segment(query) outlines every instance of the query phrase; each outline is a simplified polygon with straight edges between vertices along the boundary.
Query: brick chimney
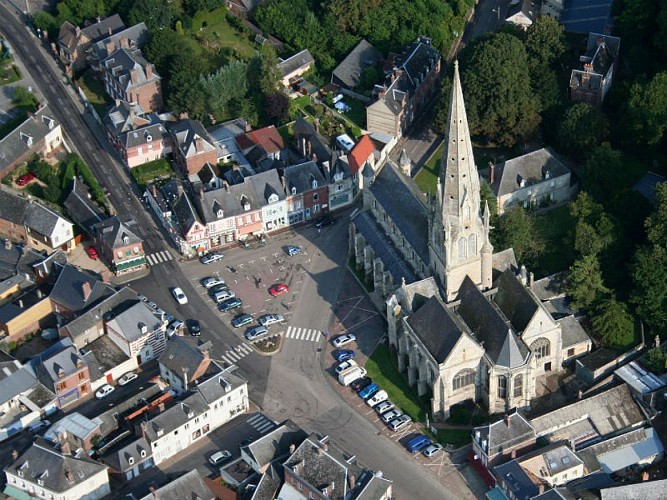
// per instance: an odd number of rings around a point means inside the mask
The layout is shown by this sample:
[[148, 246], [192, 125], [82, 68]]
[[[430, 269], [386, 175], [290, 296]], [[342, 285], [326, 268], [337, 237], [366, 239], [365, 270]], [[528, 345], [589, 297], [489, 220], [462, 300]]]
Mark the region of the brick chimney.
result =
[[149, 64], [147, 64], [145, 68], [146, 78], [147, 80], [151, 80], [153, 77], [153, 66], [150, 62]]
[[495, 179], [495, 165], [491, 162], [489, 162], [489, 184], [491, 185], [494, 183]]
[[201, 137], [197, 136], [195, 139], [195, 146], [196, 152], [200, 152], [204, 150], [203, 140]]
[[109, 26], [107, 31], [108, 35], [108, 36], [112, 36], [113, 32], [111, 27]]
[[90, 283], [86, 281], [87, 282], [83, 282], [81, 286], [84, 300], [87, 300], [90, 295], [92, 290], [91, 287]]
[[113, 42], [109, 41], [110, 42], [107, 42], [105, 46], [107, 54], [107, 56], [109, 56], [113, 54], [115, 50], [115, 45]]
[[643, 481], [648, 481], [649, 479], [649, 473], [648, 471], [644, 471], [642, 474], [641, 479]]
[[121, 49], [122, 48], [129, 49], [129, 39], [126, 37], [121, 37], [119, 41]]
[[511, 427], [511, 420], [509, 415], [505, 415], [505, 419], [504, 417], [505, 423], [508, 429]]
[[137, 83], [137, 74], [136, 69], [131, 69], [130, 71], [130, 75], [131, 83], [134, 85], [138, 84]]

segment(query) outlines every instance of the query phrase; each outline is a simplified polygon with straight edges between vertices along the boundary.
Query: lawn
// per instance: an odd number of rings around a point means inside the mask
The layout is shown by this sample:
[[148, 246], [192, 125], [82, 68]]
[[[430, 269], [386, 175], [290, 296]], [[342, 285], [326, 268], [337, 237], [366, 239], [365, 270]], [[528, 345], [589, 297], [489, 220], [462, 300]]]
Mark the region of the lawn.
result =
[[165, 159], [159, 159], [133, 168], [131, 170], [131, 174], [139, 186], [143, 187], [150, 181], [155, 179], [172, 177], [175, 174], [169, 162]]
[[467, 429], [438, 429], [437, 437], [439, 442], [449, 444], [457, 448], [470, 444], [472, 437], [472, 431]]
[[240, 32], [229, 24], [227, 20], [225, 8], [220, 8], [210, 12], [198, 12], [192, 20], [192, 24], [191, 35], [204, 46], [215, 53], [225, 53], [235, 59], [248, 60], [255, 54], [256, 48], [250, 40], [248, 34]]
[[364, 129], [366, 128], [366, 105], [361, 101], [352, 98], [346, 95], [343, 100], [351, 109], [343, 115], [347, 118], [359, 127], [359, 128]]
[[20, 73], [18, 69], [15, 65], [11, 64], [11, 59], [3, 63], [0, 69], [0, 86], [10, 84], [20, 80], [22, 78]]
[[93, 69], [89, 69], [82, 73], [76, 81], [100, 117], [101, 119], [105, 116], [113, 102], [106, 92], [103, 82], [94, 76]]
[[440, 169], [440, 163], [442, 152], [442, 143], [420, 170], [414, 179], [415, 182], [422, 192], [430, 194], [435, 193], [437, 185], [437, 181]]
[[388, 393], [389, 398], [399, 408], [405, 413], [411, 416], [415, 422], [424, 422], [427, 414], [427, 397], [423, 398], [419, 398], [416, 393], [409, 386], [405, 377], [397, 370], [395, 358], [384, 344], [380, 344], [369, 358], [365, 365], [369, 377], [384, 390]]
[[545, 243], [545, 250], [539, 258], [539, 274], [545, 276], [550, 274], [568, 269], [574, 260], [574, 254], [571, 245], [564, 244], [564, 238], [574, 225], [574, 220], [570, 214], [569, 207], [566, 205], [550, 210], [543, 214], [537, 216], [536, 227]]

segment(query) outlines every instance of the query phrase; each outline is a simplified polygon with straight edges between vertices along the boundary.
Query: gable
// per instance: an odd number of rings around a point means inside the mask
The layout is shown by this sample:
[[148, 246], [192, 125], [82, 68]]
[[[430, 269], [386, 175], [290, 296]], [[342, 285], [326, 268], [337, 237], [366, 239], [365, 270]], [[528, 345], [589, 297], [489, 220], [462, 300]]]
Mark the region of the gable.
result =
[[450, 352], [441, 365], [446, 368], [450, 368], [462, 363], [470, 364], [470, 361], [478, 361], [484, 356], [484, 349], [468, 335], [465, 334], [460, 336], [460, 337]]

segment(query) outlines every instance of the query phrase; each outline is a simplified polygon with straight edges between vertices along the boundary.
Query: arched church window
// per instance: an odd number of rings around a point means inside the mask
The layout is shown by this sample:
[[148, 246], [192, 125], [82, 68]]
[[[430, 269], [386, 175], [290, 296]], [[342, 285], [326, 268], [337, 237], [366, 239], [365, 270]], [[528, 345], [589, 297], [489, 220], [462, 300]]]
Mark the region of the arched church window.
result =
[[465, 237], [461, 237], [458, 241], [458, 256], [461, 260], [462, 259], [466, 258], [466, 239]]
[[503, 399], [507, 397], [507, 385], [508, 381], [506, 376], [502, 375], [501, 375], [497, 377], [497, 397]]
[[467, 221], [471, 220], [470, 219], [470, 215], [471, 211], [470, 210], [470, 206], [468, 205], [466, 205], [464, 209], [465, 219]]
[[475, 256], [477, 252], [476, 245], [476, 236], [473, 234], [468, 237], [468, 255], [471, 256]]
[[550, 341], [546, 338], [541, 337], [536, 340], [536, 341], [532, 343], [530, 347], [531, 351], [535, 354], [537, 360], [539, 359], [550, 356]]
[[523, 374], [519, 374], [514, 377], [513, 388], [513, 397], [518, 398], [518, 397], [522, 397], [523, 393]]
[[473, 385], [475, 381], [475, 371], [471, 369], [463, 369], [456, 374], [452, 382], [454, 391], [470, 385]]

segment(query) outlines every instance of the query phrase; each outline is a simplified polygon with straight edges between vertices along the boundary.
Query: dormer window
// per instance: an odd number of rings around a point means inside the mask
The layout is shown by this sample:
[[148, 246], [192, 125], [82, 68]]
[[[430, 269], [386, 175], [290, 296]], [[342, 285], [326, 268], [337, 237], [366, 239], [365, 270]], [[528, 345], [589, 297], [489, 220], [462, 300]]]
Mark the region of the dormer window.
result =
[[296, 195], [297, 193], [297, 188], [293, 186], [291, 189], [291, 191], [292, 195]]
[[129, 238], [126, 234], [125, 236], [124, 234], [123, 241], [125, 245], [129, 244]]
[[313, 179], [312, 182], [312, 188], [314, 189], [318, 188], [318, 181], [315, 179]]
[[269, 204], [270, 203], [274, 203], [278, 201], [279, 199], [278, 195], [274, 193], [275, 194], [270, 195], [268, 199]]
[[151, 135], [149, 134], [147, 135], [146, 136], [146, 140], [147, 142], [151, 142], [153, 139]]
[[135, 460], [134, 459], [133, 457], [129, 457], [128, 459], [128, 463], [129, 465], [133, 465]]
[[224, 218], [224, 211], [221, 209], [220, 208], [217, 212], [217, 217], [220, 218]]
[[147, 454], [145, 450], [141, 450], [140, 454], [142, 458], [146, 457]]

